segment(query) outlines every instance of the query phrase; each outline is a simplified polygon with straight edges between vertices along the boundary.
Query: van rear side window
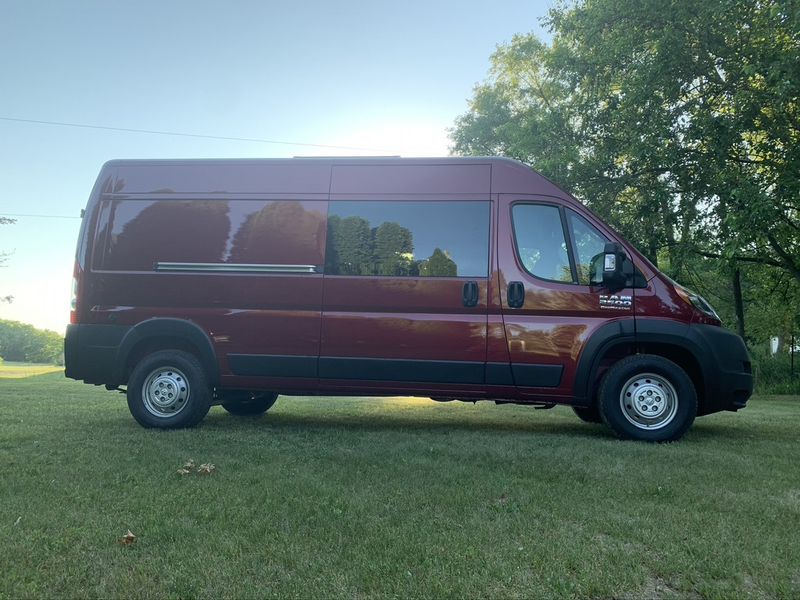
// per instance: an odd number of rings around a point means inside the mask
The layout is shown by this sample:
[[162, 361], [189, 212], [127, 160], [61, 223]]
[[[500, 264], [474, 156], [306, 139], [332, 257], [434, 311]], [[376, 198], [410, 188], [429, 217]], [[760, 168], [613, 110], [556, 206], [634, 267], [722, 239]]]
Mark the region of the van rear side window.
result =
[[490, 203], [481, 201], [428, 202], [414, 201], [399, 202], [385, 201], [331, 201], [329, 207], [325, 272], [329, 275], [352, 275], [406, 277], [463, 277], [488, 278]]
[[106, 251], [101, 268], [112, 270], [152, 271], [157, 262], [173, 262], [187, 264], [304, 264], [321, 267], [323, 260], [325, 225], [325, 202], [312, 201], [218, 200], [167, 200], [126, 199], [113, 201]]

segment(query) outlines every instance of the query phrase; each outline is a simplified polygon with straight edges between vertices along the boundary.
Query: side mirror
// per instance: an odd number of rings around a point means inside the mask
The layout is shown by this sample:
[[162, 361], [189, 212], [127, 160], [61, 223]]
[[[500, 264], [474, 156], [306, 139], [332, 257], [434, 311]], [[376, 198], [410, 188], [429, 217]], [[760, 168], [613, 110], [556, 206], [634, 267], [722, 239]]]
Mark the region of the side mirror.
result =
[[604, 252], [593, 257], [590, 266], [591, 271], [590, 278], [590, 284], [594, 286], [603, 286], [611, 292], [616, 292], [626, 287], [629, 275], [633, 273], [632, 263], [628, 259], [622, 246], [617, 243], [605, 243]]

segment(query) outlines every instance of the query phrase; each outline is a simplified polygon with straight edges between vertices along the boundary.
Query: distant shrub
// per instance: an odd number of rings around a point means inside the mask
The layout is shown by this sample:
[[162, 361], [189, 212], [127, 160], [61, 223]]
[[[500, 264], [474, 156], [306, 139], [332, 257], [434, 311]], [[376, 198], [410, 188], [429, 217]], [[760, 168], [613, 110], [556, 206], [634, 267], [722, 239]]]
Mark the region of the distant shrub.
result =
[[794, 376], [792, 379], [791, 366], [791, 356], [787, 353], [780, 353], [773, 356], [763, 351], [754, 351], [752, 355], [756, 389], [759, 394], [800, 394], [800, 354], [795, 354]]
[[0, 320], [0, 358], [11, 361], [56, 364], [63, 364], [63, 337], [56, 332], [45, 330], [40, 330], [30, 325], [14, 321]]

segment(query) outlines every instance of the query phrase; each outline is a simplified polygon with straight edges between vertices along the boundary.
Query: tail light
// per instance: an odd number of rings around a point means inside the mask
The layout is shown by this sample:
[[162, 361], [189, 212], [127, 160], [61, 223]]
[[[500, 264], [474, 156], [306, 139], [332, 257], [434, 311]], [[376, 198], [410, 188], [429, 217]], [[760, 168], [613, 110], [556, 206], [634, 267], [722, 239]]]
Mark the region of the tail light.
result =
[[75, 324], [79, 323], [79, 297], [81, 290], [81, 269], [77, 262], [76, 262], [73, 273], [70, 308], [70, 323]]

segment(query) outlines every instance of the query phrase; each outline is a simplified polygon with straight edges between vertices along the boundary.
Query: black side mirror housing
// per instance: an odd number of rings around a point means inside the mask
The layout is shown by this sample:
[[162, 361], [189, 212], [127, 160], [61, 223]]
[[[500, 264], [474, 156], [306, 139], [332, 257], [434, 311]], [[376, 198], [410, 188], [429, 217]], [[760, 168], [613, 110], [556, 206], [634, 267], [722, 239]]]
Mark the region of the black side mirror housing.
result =
[[629, 280], [634, 275], [634, 268], [632, 263], [628, 258], [622, 246], [618, 243], [610, 242], [605, 244], [604, 252], [593, 257], [591, 261], [591, 271], [590, 284], [605, 287], [611, 292], [615, 292], [625, 288]]

